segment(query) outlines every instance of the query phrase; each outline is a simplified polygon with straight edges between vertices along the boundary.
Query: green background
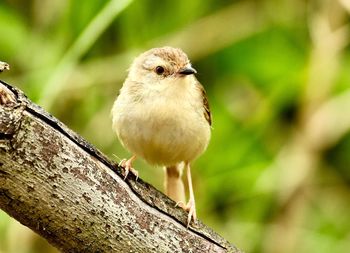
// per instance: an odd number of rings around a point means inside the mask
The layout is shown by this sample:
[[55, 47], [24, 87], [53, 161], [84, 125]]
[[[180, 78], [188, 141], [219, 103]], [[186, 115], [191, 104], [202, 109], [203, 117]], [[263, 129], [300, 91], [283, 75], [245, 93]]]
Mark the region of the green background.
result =
[[[8, 62], [12, 70], [1, 74], [0, 78], [22, 89], [29, 97], [113, 159], [118, 160], [130, 155], [120, 145], [111, 128], [110, 108], [127, 74], [127, 69], [135, 56], [150, 48], [168, 45], [182, 48], [187, 53], [198, 72], [197, 77], [207, 91], [213, 117], [212, 139], [207, 151], [194, 163], [192, 171], [199, 219], [246, 252], [295, 252], [308, 253], [349, 252], [350, 246], [350, 56], [349, 41], [350, 25], [348, 0], [284, 0], [238, 1], [221, 0], [133, 1], [4, 0], [0, 4], [0, 60]], [[55, 252], [47, 243], [4, 213], [0, 211], [0, 253], [14, 253]], [[159, 189], [163, 188], [161, 168], [152, 168], [139, 159], [135, 165], [143, 179]]]

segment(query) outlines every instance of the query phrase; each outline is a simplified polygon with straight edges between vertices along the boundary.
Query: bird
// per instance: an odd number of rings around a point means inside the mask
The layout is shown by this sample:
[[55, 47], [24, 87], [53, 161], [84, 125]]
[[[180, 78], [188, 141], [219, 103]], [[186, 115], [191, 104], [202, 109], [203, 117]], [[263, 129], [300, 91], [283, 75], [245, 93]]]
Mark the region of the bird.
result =
[[[195, 76], [197, 72], [192, 66], [188, 56], [179, 48], [167, 47], [153, 48], [136, 57], [129, 68], [127, 76], [112, 107], [112, 127], [121, 143], [132, 155], [130, 159], [123, 159], [119, 165], [125, 169], [125, 179], [130, 171], [138, 178], [138, 171], [133, 168], [132, 164], [136, 157], [140, 157], [150, 164], [164, 167], [165, 173], [164, 183], [166, 195], [175, 201], [177, 205], [181, 207], [188, 212], [187, 227], [197, 219], [196, 208], [191, 172], [191, 163], [205, 151], [210, 141], [211, 133], [212, 118], [206, 93], [203, 87]], [[188, 185], [189, 199], [186, 204], [184, 184], [182, 180], [183, 170], [186, 170]]]

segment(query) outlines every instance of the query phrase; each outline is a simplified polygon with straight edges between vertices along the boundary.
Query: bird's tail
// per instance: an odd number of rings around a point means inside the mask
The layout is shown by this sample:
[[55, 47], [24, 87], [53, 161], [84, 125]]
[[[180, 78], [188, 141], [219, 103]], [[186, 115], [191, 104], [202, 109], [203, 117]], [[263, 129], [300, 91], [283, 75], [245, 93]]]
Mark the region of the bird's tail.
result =
[[185, 204], [185, 191], [183, 182], [181, 176], [182, 178], [183, 167], [181, 163], [177, 165], [165, 167], [165, 187], [166, 195], [168, 196], [176, 202], [179, 203]]

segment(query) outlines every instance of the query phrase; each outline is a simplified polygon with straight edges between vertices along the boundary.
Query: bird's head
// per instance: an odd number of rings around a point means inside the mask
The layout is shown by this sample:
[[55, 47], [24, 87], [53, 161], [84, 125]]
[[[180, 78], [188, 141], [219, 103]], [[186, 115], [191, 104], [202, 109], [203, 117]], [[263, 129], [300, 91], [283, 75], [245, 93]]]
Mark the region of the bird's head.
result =
[[137, 82], [144, 83], [148, 83], [152, 85], [163, 85], [168, 84], [185, 79], [187, 77], [191, 76], [197, 72], [192, 66], [187, 56], [181, 49], [169, 47], [163, 47], [161, 48], [154, 48], [143, 53], [135, 59], [129, 70], [129, 79]]

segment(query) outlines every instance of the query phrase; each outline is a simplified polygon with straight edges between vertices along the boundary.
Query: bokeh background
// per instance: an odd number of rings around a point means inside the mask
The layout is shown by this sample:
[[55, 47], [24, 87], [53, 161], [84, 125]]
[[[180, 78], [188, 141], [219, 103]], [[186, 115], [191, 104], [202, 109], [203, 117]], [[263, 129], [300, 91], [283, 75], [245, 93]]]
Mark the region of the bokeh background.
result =
[[[198, 73], [198, 78], [207, 90], [213, 116], [213, 127], [211, 143], [206, 153], [196, 161], [192, 169], [199, 218], [238, 247], [248, 252], [290, 252], [309, 253], [350, 252], [350, 36], [350, 0], [266, 0], [246, 1], [212, 0], [143, 1], [121, 0], [110, 1], [48, 0], [1, 0], [0, 5], [0, 60], [10, 63], [12, 70], [1, 74], [0, 78], [22, 89], [29, 97], [113, 159], [118, 160], [129, 155], [119, 144], [111, 128], [110, 109], [126, 75], [129, 64], [141, 52], [150, 48], [168, 45], [182, 48], [190, 57]], [[0, 253], [26, 253], [57, 252], [42, 239], [3, 212], [0, 212]], [[162, 190], [162, 168], [151, 168], [139, 159], [135, 165], [143, 179]]]

